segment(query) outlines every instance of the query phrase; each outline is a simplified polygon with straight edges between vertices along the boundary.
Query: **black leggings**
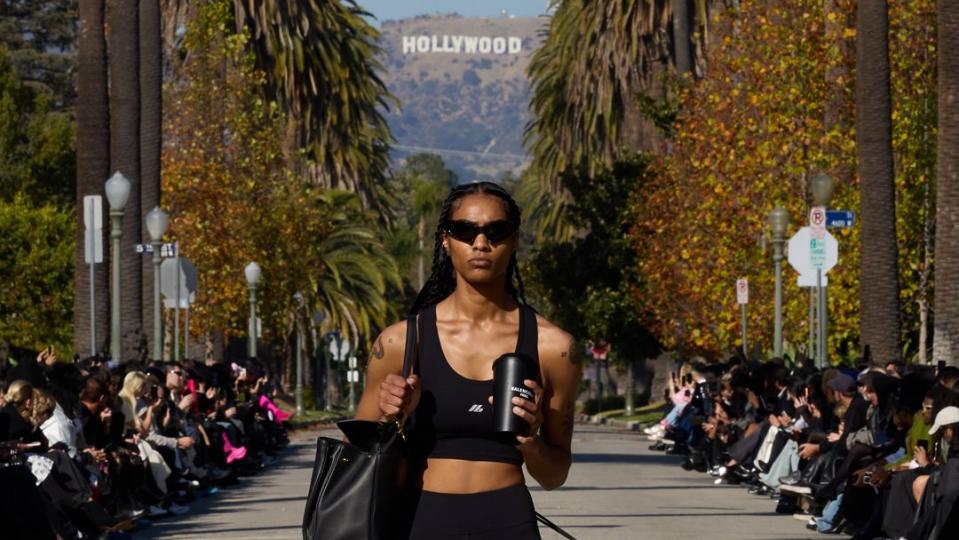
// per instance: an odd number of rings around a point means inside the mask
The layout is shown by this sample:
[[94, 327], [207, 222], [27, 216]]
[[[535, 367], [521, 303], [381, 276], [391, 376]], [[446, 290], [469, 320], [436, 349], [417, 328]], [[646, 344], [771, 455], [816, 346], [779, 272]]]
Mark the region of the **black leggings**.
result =
[[443, 539], [536, 540], [540, 538], [531, 497], [525, 485], [518, 485], [493, 491], [471, 494], [446, 494], [422, 491], [415, 512], [410, 540], [439, 540]]

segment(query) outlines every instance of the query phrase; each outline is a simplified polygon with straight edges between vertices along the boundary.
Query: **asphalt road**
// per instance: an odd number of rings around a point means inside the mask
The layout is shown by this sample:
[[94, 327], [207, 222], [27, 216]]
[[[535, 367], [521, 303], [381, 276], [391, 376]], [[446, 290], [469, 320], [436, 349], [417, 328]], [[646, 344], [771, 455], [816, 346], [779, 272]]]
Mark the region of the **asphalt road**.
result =
[[[806, 530], [800, 521], [773, 513], [775, 503], [767, 498], [748, 495], [742, 487], [712, 485], [712, 478], [702, 474], [683, 471], [678, 465], [678, 458], [647, 450], [648, 443], [633, 433], [589, 426], [578, 426], [574, 441], [574, 464], [566, 485], [558, 490], [547, 492], [528, 479], [537, 509], [578, 539], [721, 540], [759, 539], [796, 540], [820, 536]], [[278, 464], [256, 477], [243, 480], [240, 486], [225, 490], [216, 496], [193, 503], [190, 513], [180, 517], [157, 520], [153, 526], [135, 534], [137, 538], [211, 539], [218, 535], [237, 540], [299, 539], [301, 518], [313, 456], [313, 445], [317, 432], [295, 433], [291, 443]], [[544, 540], [560, 538], [555, 532], [541, 527]]]

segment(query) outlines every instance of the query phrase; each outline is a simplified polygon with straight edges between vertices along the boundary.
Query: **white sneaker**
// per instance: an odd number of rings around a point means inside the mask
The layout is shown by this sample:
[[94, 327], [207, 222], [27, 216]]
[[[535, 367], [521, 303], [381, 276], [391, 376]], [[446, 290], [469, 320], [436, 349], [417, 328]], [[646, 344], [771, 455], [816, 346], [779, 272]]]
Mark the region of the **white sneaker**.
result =
[[182, 515], [190, 511], [190, 506], [182, 506], [174, 503], [169, 506], [168, 511], [172, 514], [177, 516]]
[[780, 491], [782, 492], [791, 493], [801, 495], [810, 495], [812, 492], [811, 488], [806, 486], [784, 485], [780, 485]]

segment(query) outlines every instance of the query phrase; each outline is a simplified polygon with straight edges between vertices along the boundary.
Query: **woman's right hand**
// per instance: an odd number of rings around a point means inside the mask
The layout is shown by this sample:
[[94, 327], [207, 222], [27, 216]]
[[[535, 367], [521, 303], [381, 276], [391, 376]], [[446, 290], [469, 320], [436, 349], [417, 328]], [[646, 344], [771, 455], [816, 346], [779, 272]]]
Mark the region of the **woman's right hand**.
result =
[[380, 383], [379, 402], [379, 407], [384, 420], [391, 420], [401, 416], [407, 419], [416, 408], [419, 402], [421, 394], [421, 386], [417, 375], [412, 375], [405, 379], [400, 375], [390, 374]]

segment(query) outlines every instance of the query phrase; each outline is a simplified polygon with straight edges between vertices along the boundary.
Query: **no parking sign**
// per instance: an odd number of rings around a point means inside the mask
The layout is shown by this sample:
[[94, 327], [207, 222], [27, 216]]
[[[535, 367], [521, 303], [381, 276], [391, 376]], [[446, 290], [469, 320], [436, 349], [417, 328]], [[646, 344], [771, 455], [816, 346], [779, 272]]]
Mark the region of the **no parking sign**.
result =
[[736, 281], [737, 301], [738, 305], [744, 305], [748, 304], [749, 293], [748, 282], [748, 278], [741, 278]]

